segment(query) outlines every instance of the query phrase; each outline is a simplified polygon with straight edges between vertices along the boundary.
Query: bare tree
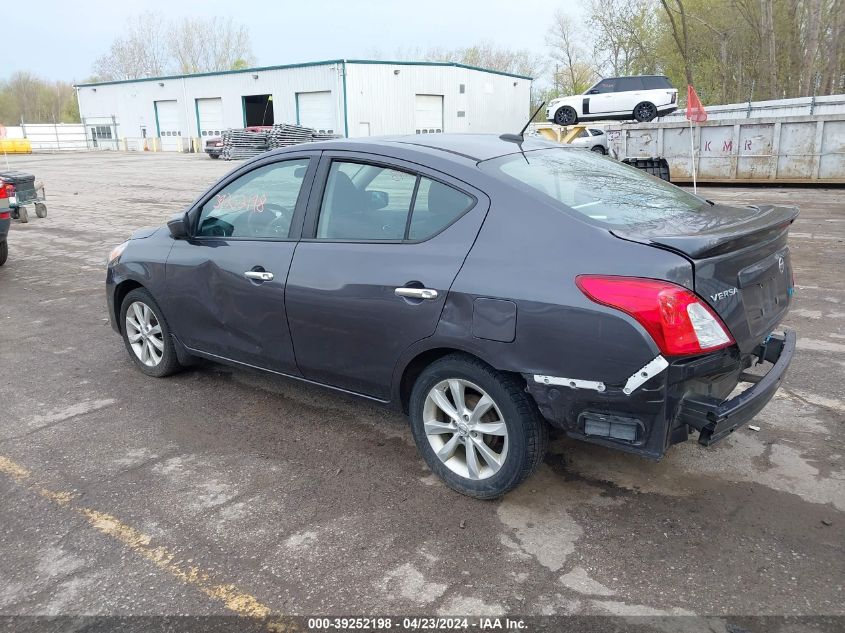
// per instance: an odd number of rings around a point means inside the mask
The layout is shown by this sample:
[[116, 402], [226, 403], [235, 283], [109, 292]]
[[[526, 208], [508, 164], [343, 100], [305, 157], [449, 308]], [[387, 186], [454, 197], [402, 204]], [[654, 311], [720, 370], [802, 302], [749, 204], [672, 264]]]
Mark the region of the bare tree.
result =
[[[417, 48], [405, 48], [397, 50], [391, 58], [401, 60], [417, 60], [455, 62], [487, 69], [523, 75], [535, 78], [545, 72], [546, 61], [543, 56], [525, 49], [511, 49], [498, 46], [490, 42], [484, 41], [470, 46], [451, 49], [441, 47]], [[388, 59], [383, 52], [378, 48], [369, 50], [368, 55], [374, 59]]]
[[166, 39], [168, 24], [160, 14], [146, 12], [128, 20], [125, 25], [123, 35], [115, 39], [107, 53], [97, 58], [93, 66], [94, 73], [98, 78], [107, 80], [130, 79], [162, 75], [169, 70], [170, 56]]
[[48, 81], [27, 72], [15, 72], [5, 81], [0, 81], [0, 123], [7, 125], [17, 125], [21, 122], [32, 123], [77, 122], [79, 118], [76, 94], [71, 84], [61, 81]]
[[108, 52], [95, 61], [93, 71], [99, 80], [132, 79], [162, 75], [172, 72], [195, 73], [243, 68], [254, 62], [247, 27], [219, 18], [185, 18], [176, 23], [168, 21], [160, 14], [147, 12], [127, 21], [123, 34], [114, 40]]
[[807, 15], [806, 38], [801, 66], [802, 70], [798, 75], [798, 95], [810, 94], [816, 77], [815, 68], [815, 62], [819, 46], [819, 38], [821, 30], [822, 6], [822, 0], [806, 0]]
[[583, 92], [592, 85], [597, 78], [597, 71], [589, 62], [579, 39], [577, 30], [569, 15], [558, 9], [555, 14], [551, 25], [548, 31], [546, 40], [551, 52], [551, 56], [558, 66], [554, 74], [555, 88], [560, 90], [567, 94], [577, 94]]
[[[686, 13], [682, 0], [660, 0], [665, 11], [670, 23], [672, 35], [682, 59], [686, 80], [688, 85], [693, 85], [693, 80], [692, 63], [690, 58], [689, 45], [689, 32]], [[762, 3], [768, 0], [761, 0]]]
[[778, 70], [776, 54], [776, 46], [772, 0], [760, 0], [761, 12], [760, 32], [764, 50], [767, 54], [768, 60], [768, 97], [774, 99], [778, 98]]
[[230, 18], [225, 20], [217, 17], [210, 18], [185, 18], [174, 27], [170, 42], [170, 50], [177, 63], [178, 70], [183, 73], [209, 72], [234, 69], [236, 66], [247, 67], [254, 62], [248, 30], [246, 26], [237, 24]]
[[595, 35], [594, 58], [613, 75], [648, 74], [654, 73], [657, 69], [656, 36], [658, 32], [653, 0], [593, 0], [589, 20], [592, 31]]

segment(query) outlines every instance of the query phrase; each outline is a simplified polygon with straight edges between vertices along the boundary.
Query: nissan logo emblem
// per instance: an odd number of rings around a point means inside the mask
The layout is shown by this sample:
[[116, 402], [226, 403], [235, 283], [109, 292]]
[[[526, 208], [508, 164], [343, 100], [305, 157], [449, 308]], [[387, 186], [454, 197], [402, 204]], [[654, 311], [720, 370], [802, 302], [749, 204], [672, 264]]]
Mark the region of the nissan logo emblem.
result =
[[778, 261], [778, 266], [779, 272], [783, 273], [785, 268], [784, 258], [779, 256]]

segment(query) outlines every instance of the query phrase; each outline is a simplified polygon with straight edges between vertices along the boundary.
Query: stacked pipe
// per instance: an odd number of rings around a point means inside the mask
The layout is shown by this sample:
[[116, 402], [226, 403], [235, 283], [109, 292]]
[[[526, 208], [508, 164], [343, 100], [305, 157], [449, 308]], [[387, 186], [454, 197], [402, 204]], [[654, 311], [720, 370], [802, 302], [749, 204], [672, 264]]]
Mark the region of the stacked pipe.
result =
[[263, 131], [254, 132], [246, 130], [233, 130], [231, 129], [224, 132], [222, 136], [223, 146], [221, 157], [225, 160], [237, 160], [251, 158], [268, 150], [268, 133]]
[[311, 141], [316, 131], [310, 128], [289, 124], [274, 124], [268, 134], [270, 148], [280, 148]]
[[341, 138], [340, 135], [318, 132], [314, 129], [292, 124], [276, 124], [268, 131], [255, 132], [244, 130], [228, 130], [222, 134], [223, 149], [220, 156], [225, 160], [234, 160], [250, 158], [270, 149], [285, 147], [302, 143]]

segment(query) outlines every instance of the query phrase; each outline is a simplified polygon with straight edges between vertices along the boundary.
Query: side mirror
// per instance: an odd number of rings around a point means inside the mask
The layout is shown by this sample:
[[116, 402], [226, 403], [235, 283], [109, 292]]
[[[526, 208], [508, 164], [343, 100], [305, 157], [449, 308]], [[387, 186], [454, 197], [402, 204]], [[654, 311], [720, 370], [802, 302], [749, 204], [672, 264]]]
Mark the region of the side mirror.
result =
[[189, 227], [188, 213], [181, 213], [174, 216], [166, 223], [173, 239], [183, 239], [189, 237], [188, 227]]
[[389, 203], [389, 195], [386, 191], [372, 190], [368, 192], [369, 196], [368, 203], [369, 210], [378, 210], [387, 207]]
[[599, 90], [597, 89], [593, 89], [589, 91], [588, 94], [599, 94]]

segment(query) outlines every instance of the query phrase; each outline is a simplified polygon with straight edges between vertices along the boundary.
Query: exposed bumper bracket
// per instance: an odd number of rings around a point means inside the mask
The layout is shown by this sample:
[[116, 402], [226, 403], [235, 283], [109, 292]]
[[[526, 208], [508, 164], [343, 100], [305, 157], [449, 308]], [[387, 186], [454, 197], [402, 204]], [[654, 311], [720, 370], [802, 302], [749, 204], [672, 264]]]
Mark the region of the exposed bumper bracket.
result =
[[604, 382], [575, 379], [569, 378], [535, 374], [533, 377], [535, 382], [547, 385], [565, 386], [574, 389], [587, 389], [596, 391], [600, 393], [605, 391], [606, 387]]
[[629, 377], [622, 390], [625, 395], [630, 395], [638, 388], [647, 381], [661, 372], [670, 365], [660, 354], [655, 358]]

